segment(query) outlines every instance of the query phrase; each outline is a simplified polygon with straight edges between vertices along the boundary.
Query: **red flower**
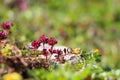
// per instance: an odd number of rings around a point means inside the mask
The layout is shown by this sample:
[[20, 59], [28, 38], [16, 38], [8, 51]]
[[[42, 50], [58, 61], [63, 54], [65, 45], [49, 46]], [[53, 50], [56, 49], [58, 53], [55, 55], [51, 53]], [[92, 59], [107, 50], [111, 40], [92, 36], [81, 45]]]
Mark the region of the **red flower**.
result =
[[52, 54], [57, 52], [57, 50], [49, 49], [49, 52]]
[[7, 33], [2, 30], [0, 30], [0, 40], [6, 39], [7, 37]]
[[60, 50], [56, 50], [56, 52], [58, 55], [62, 55], [63, 53], [64, 52]]
[[40, 40], [39, 38], [40, 42], [44, 43], [42, 44], [48, 43], [48, 37], [44, 35], [40, 36]]
[[48, 40], [48, 44], [54, 46], [56, 43], [57, 45], [57, 40], [55, 38], [51, 38]]
[[56, 58], [59, 62], [60, 60], [60, 55], [64, 54], [63, 53], [63, 51], [59, 50], [57, 50], [56, 53], [58, 54]]
[[11, 27], [12, 25], [13, 27], [13, 23], [10, 21], [6, 21], [8, 22], [3, 22], [1, 26], [2, 26], [3, 29], [9, 30]]
[[48, 54], [48, 53], [47, 49], [43, 49], [42, 52], [43, 55], [47, 56]]
[[36, 41], [33, 41], [31, 45], [35, 48], [33, 49], [37, 49], [40, 45], [40, 42], [35, 40]]

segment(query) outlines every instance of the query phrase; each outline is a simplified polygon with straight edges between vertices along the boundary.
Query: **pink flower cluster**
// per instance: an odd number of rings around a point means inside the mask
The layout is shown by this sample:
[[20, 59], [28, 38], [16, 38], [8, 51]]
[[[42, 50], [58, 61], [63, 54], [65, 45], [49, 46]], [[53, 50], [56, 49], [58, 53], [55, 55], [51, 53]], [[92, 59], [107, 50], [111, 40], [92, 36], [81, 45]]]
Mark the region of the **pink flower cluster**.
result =
[[3, 22], [1, 26], [2, 26], [3, 29], [8, 30], [13, 26], [13, 23], [10, 21], [6, 21], [8, 22]]
[[0, 40], [2, 40], [6, 39], [8, 35], [10, 32], [10, 30], [13, 25], [14, 24], [10, 21], [6, 21], [8, 22], [4, 22], [1, 24], [1, 28], [4, 30], [0, 30]]
[[7, 33], [2, 30], [0, 30], [0, 40], [6, 39], [7, 37]]
[[[49, 38], [47, 36], [43, 35], [41, 36], [40, 37], [38, 40], [32, 41], [31, 46], [32, 44], [32, 49], [36, 50], [37, 49], [41, 46], [42, 43], [43, 45], [43, 50], [41, 51], [42, 55], [46, 56], [46, 60], [48, 60], [48, 55], [57, 54], [57, 55], [56, 59], [59, 60], [60, 60], [60, 55], [64, 54], [62, 53], [64, 52], [58, 49], [53, 49], [54, 45], [57, 44], [57, 40], [54, 38], [53, 37]], [[46, 45], [44, 44], [47, 44], [51, 46], [51, 48], [50, 49], [46, 49], [44, 46]]]
[[41, 42], [40, 44], [40, 41], [34, 40], [32, 43], [33, 48], [36, 49], [40, 46]]
[[33, 49], [38, 49], [38, 48], [41, 44], [42, 43], [44, 47], [45, 44], [49, 44], [52, 48], [56, 43], [57, 45], [57, 40], [56, 39], [51, 37], [51, 38], [46, 37], [48, 36], [43, 35], [41, 36], [40, 36], [39, 40], [36, 40], [32, 42], [32, 45]]

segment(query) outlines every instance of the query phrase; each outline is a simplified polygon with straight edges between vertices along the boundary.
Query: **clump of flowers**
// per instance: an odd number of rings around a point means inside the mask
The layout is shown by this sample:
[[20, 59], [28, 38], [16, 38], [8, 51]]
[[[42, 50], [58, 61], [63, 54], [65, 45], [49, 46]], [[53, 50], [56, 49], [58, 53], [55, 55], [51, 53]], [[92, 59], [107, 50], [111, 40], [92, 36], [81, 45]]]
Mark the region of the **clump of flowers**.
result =
[[41, 36], [40, 36], [39, 40], [37, 40], [44, 44], [48, 43], [48, 39], [49, 39], [47, 36], [43, 35]]
[[8, 30], [10, 30], [13, 25], [14, 24], [10, 21], [6, 21], [8, 22], [3, 22], [1, 25], [3, 29]]
[[2, 40], [6, 39], [9, 34], [10, 34], [10, 30], [13, 25], [14, 24], [10, 21], [6, 21], [8, 22], [4, 22], [1, 24], [1, 28], [4, 30], [0, 30], [0, 40]]
[[[57, 44], [58, 41], [54, 38], [52, 37], [49, 38], [48, 36], [44, 35], [40, 36], [40, 38], [38, 40], [32, 41], [31, 46], [32, 44], [32, 48], [29, 49], [37, 50], [41, 45], [42, 47], [42, 49], [41, 54], [45, 56], [46, 60], [46, 61], [50, 60], [50, 57], [54, 54], [58, 55], [56, 57], [56, 61], [60, 61], [60, 57], [63, 53], [63, 51], [59, 49], [56, 49], [52, 48], [56, 45], [54, 44]], [[48, 45], [49, 47], [50, 48], [46, 48], [45, 45]]]
[[33, 41], [31, 45], [33, 46], [33, 49], [37, 49], [40, 45], [40, 42], [36, 40], [34, 41]]
[[60, 56], [64, 53], [62, 51], [58, 49], [56, 52], [58, 54], [57, 57], [58, 62], [60, 60]]
[[7, 33], [5, 31], [1, 30], [0, 31], [0, 40], [3, 40], [7, 38]]
[[[97, 49], [93, 50], [90, 52], [88, 52], [84, 51], [80, 48], [71, 49], [67, 47], [63, 47], [61, 48], [57, 46], [54, 46], [59, 42], [53, 37], [49, 37], [45, 35], [40, 36], [40, 38], [31, 42], [31, 46], [29, 48], [25, 49], [27, 51], [22, 50], [24, 51], [22, 54], [23, 55], [15, 55], [20, 52], [22, 51], [15, 46], [8, 43], [8, 42], [1, 45], [3, 42], [7, 41], [7, 37], [10, 33], [10, 30], [13, 25], [13, 23], [9, 21], [7, 22], [3, 22], [1, 26], [2, 29], [0, 31], [0, 69], [1, 67], [1, 62], [2, 64], [6, 64], [4, 68], [4, 65], [2, 65], [2, 69], [5, 70], [5, 73], [3, 72], [1, 72], [3, 75], [2, 79], [5, 80], [23, 80], [23, 78], [25, 78], [32, 77], [26, 72], [30, 69], [31, 70], [44, 68], [48, 70], [48, 69], [51, 70], [55, 68], [61, 64], [59, 63], [63, 63], [68, 62], [70, 64], [72, 64], [72, 67], [69, 68], [75, 68], [74, 70], [79, 72], [81, 70], [79, 69], [84, 69], [87, 65], [87, 64], [92, 62], [92, 64], [98, 62], [100, 62], [100, 54], [95, 54], [101, 52]], [[35, 53], [36, 56], [33, 55], [32, 52]], [[24, 52], [26, 53], [28, 54], [23, 54], [25, 53]], [[39, 52], [40, 54], [37, 53]], [[6, 72], [7, 74], [5, 74]], [[42, 49], [39, 49], [40, 48]]]
[[56, 39], [51, 37], [52, 38], [48, 39], [48, 44], [52, 46], [53, 47], [56, 43], [57, 45], [57, 40]]
[[20, 53], [20, 49], [19, 51], [18, 47], [16, 47], [16, 46], [11, 44], [9, 41], [8, 37], [11, 32], [11, 28], [13, 25], [14, 24], [10, 21], [5, 21], [7, 22], [3, 22], [0, 26], [0, 54], [1, 54], [5, 56], [10, 55], [13, 53], [11, 52], [18, 54], [16, 53]]

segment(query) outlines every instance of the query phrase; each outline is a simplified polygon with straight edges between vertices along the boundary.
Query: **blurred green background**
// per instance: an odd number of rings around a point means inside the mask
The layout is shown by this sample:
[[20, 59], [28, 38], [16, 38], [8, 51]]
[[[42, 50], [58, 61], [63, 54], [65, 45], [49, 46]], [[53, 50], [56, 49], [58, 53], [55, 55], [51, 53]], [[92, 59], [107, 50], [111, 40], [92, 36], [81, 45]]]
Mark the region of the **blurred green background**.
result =
[[22, 48], [30, 42], [35, 39], [38, 39], [40, 35], [44, 34], [55, 37], [58, 41], [60, 46], [61, 45], [67, 46], [72, 48], [79, 47], [81, 48], [89, 51], [89, 50], [97, 48], [100, 49], [101, 53], [103, 54], [102, 61], [102, 65], [105, 66], [116, 69], [120, 68], [120, 17], [120, 0], [0, 0], [0, 25], [3, 21], [7, 21], [11, 20], [14, 22], [14, 26], [12, 31], [12, 35], [11, 39], [16, 42], [19, 47]]

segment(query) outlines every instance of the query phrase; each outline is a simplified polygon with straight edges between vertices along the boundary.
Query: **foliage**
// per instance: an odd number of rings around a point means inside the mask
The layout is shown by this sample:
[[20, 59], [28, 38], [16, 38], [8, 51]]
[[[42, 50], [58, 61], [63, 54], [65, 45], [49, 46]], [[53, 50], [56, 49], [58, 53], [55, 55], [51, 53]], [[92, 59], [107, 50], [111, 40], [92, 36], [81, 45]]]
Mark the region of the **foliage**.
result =
[[[37, 69], [30, 71], [28, 70], [29, 75], [31, 75], [31, 80], [33, 79], [39, 80], [39, 78], [44, 80], [45, 79], [63, 79], [67, 80], [71, 79], [72, 80], [80, 80], [85, 79], [89, 80], [90, 79], [97, 80], [102, 79], [100, 80], [107, 79], [120, 79], [120, 61], [119, 63], [120, 57], [119, 59], [120, 53], [119, 55], [120, 49], [120, 35], [119, 37], [120, 29], [120, 15], [119, 17], [120, 9], [120, 1], [118, 0], [63, 0], [38, 0], [34, 1], [30, 0], [0, 0], [0, 22], [1, 26], [0, 31], [0, 44], [0, 51], [2, 55], [1, 57], [5, 56], [6, 57], [10, 59], [12, 59], [8, 57], [15, 56], [21, 54], [25, 57], [32, 56], [33, 60], [36, 58], [37, 54], [33, 54], [37, 52], [40, 56], [42, 52], [36, 49], [35, 50], [37, 51], [27, 49], [29, 48], [28, 44], [37, 39], [39, 39], [39, 36], [43, 34], [50, 36], [48, 37], [53, 37], [57, 39], [58, 43], [56, 46], [61, 45], [67, 46], [68, 48], [72, 49], [71, 53], [79, 53], [80, 51], [80, 63], [76, 62], [71, 65], [67, 63], [64, 64], [64, 66], [60, 65], [60, 67], [54, 63], [49, 63], [51, 66], [50, 70], [41, 69]], [[82, 69], [85, 65], [85, 69], [79, 73], [76, 73], [78, 69]], [[0, 73], [1, 71], [1, 67], [6, 67], [2, 65], [4, 64], [0, 64]], [[5, 59], [0, 58], [0, 62]], [[37, 74], [32, 74], [32, 71], [36, 73]], [[93, 52], [98, 54], [90, 54], [93, 53]], [[14, 21], [14, 24], [10, 23]], [[34, 47], [39, 47], [39, 45], [38, 45]], [[12, 58], [13, 62], [14, 64], [14, 58], [13, 60]], [[77, 55], [79, 54], [75, 54], [73, 55]], [[5, 26], [8, 25], [7, 27]]]

